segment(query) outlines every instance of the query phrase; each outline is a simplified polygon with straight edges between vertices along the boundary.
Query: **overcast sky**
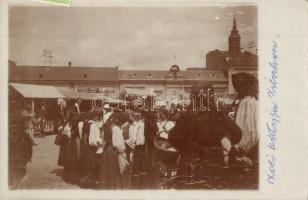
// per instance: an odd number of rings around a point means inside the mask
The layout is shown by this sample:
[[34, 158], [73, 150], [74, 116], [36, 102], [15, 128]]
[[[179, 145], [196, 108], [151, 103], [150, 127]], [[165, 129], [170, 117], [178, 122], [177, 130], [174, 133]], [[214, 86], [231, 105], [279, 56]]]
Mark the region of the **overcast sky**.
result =
[[217, 49], [228, 50], [228, 37], [232, 27], [233, 15], [236, 15], [243, 49], [248, 50], [248, 41], [257, 41], [257, 8], [253, 6], [238, 6], [236, 7], [102, 7], [98, 8], [64, 7], [16, 7], [10, 8], [9, 27], [9, 58], [19, 65], [44, 65], [44, 60], [42, 56], [44, 49], [51, 50], [53, 55], [52, 65], [66, 65], [70, 60], [73, 66], [111, 67], [118, 66], [122, 69], [158, 69], [167, 70], [173, 64], [178, 64], [182, 70], [188, 67], [205, 67], [205, 55], [208, 51]]

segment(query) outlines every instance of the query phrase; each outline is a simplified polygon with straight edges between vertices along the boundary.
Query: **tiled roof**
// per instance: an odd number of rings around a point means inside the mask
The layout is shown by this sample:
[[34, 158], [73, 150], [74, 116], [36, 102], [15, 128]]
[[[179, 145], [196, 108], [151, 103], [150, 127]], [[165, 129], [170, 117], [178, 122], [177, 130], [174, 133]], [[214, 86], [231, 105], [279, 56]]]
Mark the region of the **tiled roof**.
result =
[[[39, 66], [20, 66], [10, 65], [9, 70], [9, 81], [35, 81], [39, 80], [46, 81], [119, 81], [128, 81], [132, 80], [143, 81], [156, 81], [173, 80], [173, 74], [168, 70], [120, 70], [116, 67], [64, 67], [59, 66], [55, 67]], [[193, 68], [193, 71], [191, 68], [186, 70], [177, 72], [177, 80], [200, 80], [227, 81], [221, 70], [208, 70], [205, 68]]]

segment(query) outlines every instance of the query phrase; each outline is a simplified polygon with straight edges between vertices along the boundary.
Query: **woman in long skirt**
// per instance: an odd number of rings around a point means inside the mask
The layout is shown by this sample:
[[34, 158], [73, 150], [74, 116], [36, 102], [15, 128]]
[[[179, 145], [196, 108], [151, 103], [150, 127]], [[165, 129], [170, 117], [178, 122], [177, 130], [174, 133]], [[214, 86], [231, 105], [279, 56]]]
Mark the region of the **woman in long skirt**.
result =
[[104, 137], [106, 145], [104, 151], [100, 160], [99, 175], [99, 188], [106, 189], [120, 189], [127, 188], [125, 178], [126, 173], [127, 175], [128, 167], [128, 163], [125, 152], [125, 144], [124, 139], [122, 133], [122, 126], [126, 120], [125, 121], [125, 116], [121, 113], [114, 113], [111, 118], [106, 124], [104, 128]]
[[[58, 159], [58, 165], [64, 167], [65, 165], [66, 153], [69, 140], [68, 136], [64, 134], [63, 134], [60, 142], [60, 146], [59, 144], [60, 147]], [[58, 133], [58, 134], [62, 134], [63, 133]]]
[[84, 124], [82, 128], [81, 146], [80, 161], [80, 170], [81, 174], [80, 185], [82, 187], [86, 187], [86, 188], [95, 186], [96, 178], [96, 152], [97, 148], [94, 146], [90, 146], [89, 143], [90, 128], [93, 123], [95, 123], [95, 121], [91, 120], [95, 117], [93, 117], [93, 113], [88, 113], [87, 119], [84, 120]]
[[73, 109], [69, 108], [67, 112], [67, 121], [66, 125], [70, 131], [66, 131], [68, 132], [69, 139], [67, 147], [66, 152], [64, 167], [64, 180], [71, 183], [78, 183], [80, 174], [79, 165], [79, 158], [78, 145], [80, 148], [80, 140], [79, 136], [77, 122], [78, 124], [78, 116], [77, 112]]
[[131, 152], [130, 154], [131, 166], [131, 180], [132, 188], [136, 189], [149, 188], [150, 188], [150, 181], [149, 168], [147, 164], [148, 164], [146, 158], [145, 140], [144, 129], [144, 120], [140, 113], [133, 113], [132, 116], [131, 122], [129, 128], [129, 137], [130, 138], [125, 141]]

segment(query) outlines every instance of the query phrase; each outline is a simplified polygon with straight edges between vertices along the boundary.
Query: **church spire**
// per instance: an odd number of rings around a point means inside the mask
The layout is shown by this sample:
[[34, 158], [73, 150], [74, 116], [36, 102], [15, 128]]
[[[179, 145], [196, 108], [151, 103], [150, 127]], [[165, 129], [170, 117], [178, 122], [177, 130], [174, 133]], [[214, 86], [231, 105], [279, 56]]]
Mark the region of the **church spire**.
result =
[[237, 24], [235, 14], [233, 20], [233, 25], [230, 36], [229, 37], [229, 51], [233, 53], [239, 53], [240, 51], [240, 37], [239, 33], [237, 29]]
[[233, 25], [232, 31], [237, 31], [238, 33], [237, 28], [236, 18], [234, 14]]

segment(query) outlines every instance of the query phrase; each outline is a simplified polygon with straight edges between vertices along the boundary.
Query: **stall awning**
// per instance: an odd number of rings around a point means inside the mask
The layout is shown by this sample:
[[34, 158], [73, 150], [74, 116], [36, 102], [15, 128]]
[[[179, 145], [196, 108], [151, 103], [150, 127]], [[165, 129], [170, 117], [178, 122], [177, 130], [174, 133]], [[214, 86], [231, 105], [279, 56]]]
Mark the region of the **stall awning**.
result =
[[64, 97], [56, 88], [52, 86], [38, 85], [26, 84], [14, 83], [10, 83], [10, 87], [11, 86], [24, 97], [27, 98], [64, 98]]

